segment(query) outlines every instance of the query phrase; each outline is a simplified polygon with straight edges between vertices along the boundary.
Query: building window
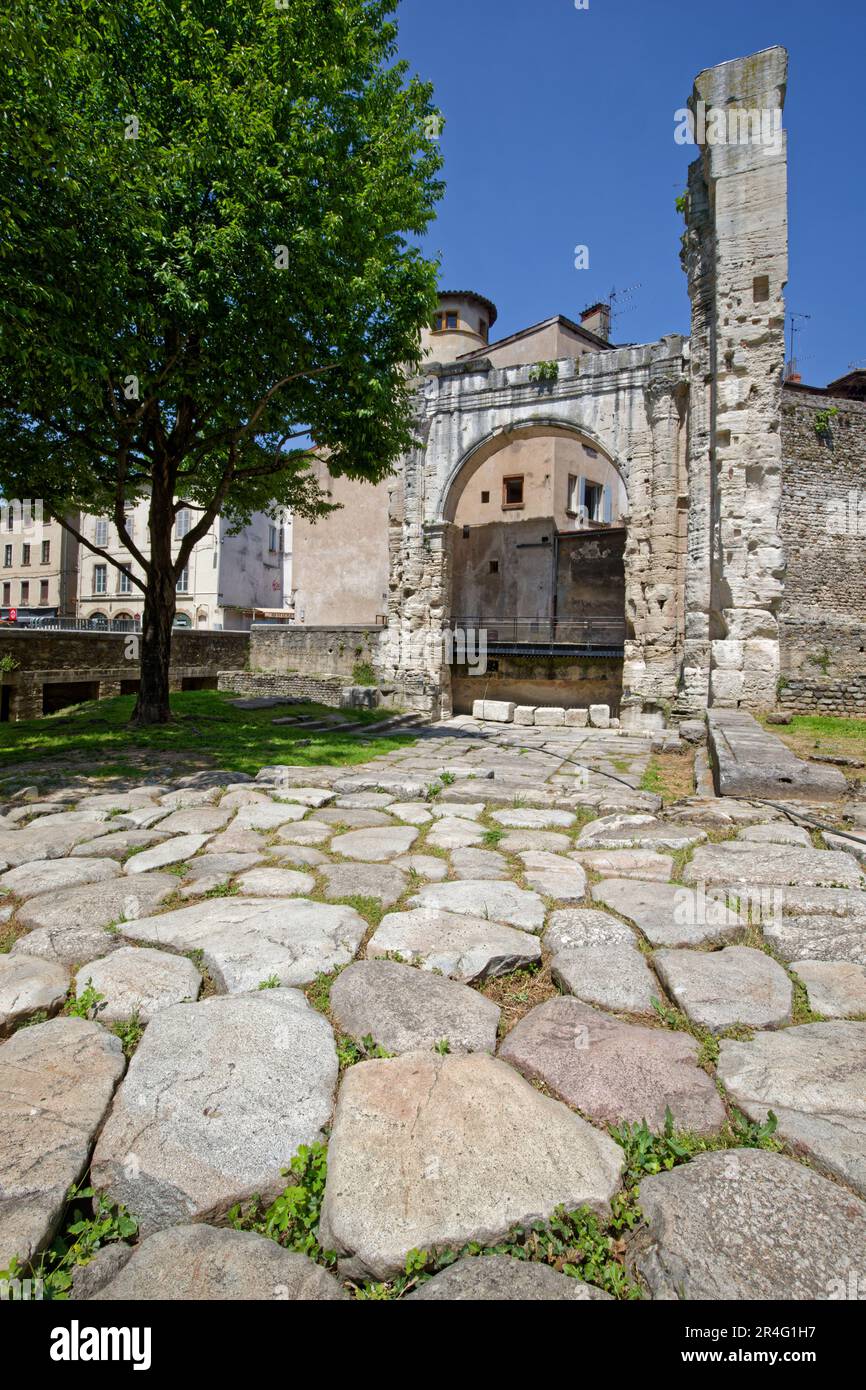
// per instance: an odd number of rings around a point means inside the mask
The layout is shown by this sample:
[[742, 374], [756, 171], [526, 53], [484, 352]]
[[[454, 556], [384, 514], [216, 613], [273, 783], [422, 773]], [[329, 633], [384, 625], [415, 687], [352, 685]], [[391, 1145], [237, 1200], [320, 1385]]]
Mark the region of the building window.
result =
[[29, 581], [22, 581], [20, 587], [20, 602], [21, 606], [29, 605]]
[[13, 546], [10, 544], [6, 544], [4, 550], [4, 567], [11, 567], [13, 563]]
[[486, 490], [481, 492], [481, 503], [485, 504], [489, 503], [490, 497], [490, 492]]
[[268, 548], [270, 553], [275, 553], [279, 551], [280, 547], [279, 529], [273, 525], [269, 525], [269, 532]]
[[7, 581], [3, 583], [2, 592], [2, 601], [4, 606], [8, 607], [11, 602], [11, 583]]
[[578, 515], [580, 507], [580, 478], [575, 475], [568, 475], [567, 509], [568, 514], [575, 516]]
[[489, 560], [489, 570], [490, 574], [499, 574], [499, 560]]
[[48, 580], [40, 580], [40, 596], [39, 600], [40, 606], [47, 606], [49, 602], [49, 584]]
[[522, 507], [524, 503], [524, 475], [506, 477], [503, 480], [503, 507]]
[[107, 592], [107, 565], [95, 565], [93, 572], [93, 593], [102, 595]]
[[125, 570], [120, 570], [118, 578], [118, 593], [123, 594], [128, 594], [132, 592], [132, 583], [129, 571]]
[[189, 575], [188, 566], [184, 566], [177, 580], [176, 589], [177, 593], [187, 593], [189, 589]]
[[586, 511], [587, 519], [594, 522], [599, 522], [603, 520], [603, 500], [604, 490], [601, 484], [586, 481], [584, 488], [584, 504]]
[[14, 515], [13, 506], [10, 504], [7, 511], [7, 531], [13, 531], [14, 527]]
[[594, 458], [598, 458], [598, 451], [590, 446], [585, 444], [583, 446], [585, 454], [589, 457]]
[[458, 311], [454, 310], [449, 311], [442, 311], [435, 316], [434, 323], [434, 331], [438, 331], [457, 330], [459, 323]]
[[127, 532], [130, 539], [134, 539], [135, 529], [135, 513], [131, 510], [126, 510], [124, 514], [124, 521]]
[[43, 540], [41, 547], [41, 563], [44, 565], [50, 563], [50, 540]]
[[482, 319], [479, 324], [479, 334], [486, 343], [488, 336], [488, 323]]
[[101, 547], [105, 547], [108, 543], [109, 529], [109, 523], [107, 519], [97, 519], [95, 523], [95, 544]]
[[177, 539], [182, 539], [188, 534], [191, 524], [190, 510], [187, 508], [181, 508], [178, 512], [176, 517], [175, 534]]
[[30, 544], [22, 544], [22, 566], [29, 566], [31, 562], [31, 548]]

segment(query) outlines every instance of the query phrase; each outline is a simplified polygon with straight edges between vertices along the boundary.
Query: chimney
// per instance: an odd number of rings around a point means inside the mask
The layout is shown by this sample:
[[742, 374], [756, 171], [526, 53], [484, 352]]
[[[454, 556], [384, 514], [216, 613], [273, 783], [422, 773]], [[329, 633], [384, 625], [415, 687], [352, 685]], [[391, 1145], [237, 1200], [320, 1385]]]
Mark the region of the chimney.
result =
[[608, 341], [610, 337], [611, 309], [608, 303], [600, 302], [589, 307], [582, 312], [580, 317], [581, 327]]

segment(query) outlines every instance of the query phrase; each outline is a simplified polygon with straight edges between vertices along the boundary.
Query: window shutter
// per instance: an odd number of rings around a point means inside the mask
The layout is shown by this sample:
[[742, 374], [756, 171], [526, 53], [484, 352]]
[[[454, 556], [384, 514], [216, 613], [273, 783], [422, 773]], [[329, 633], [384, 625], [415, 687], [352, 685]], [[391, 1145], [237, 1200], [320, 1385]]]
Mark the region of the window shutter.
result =
[[603, 488], [603, 520], [605, 524], [610, 524], [612, 519], [612, 490], [609, 484]]

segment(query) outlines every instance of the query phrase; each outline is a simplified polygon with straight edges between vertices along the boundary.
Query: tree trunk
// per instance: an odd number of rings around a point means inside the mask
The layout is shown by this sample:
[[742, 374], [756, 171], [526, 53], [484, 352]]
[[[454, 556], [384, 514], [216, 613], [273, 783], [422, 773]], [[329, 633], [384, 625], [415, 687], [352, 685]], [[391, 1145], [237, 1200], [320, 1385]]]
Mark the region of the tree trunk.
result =
[[132, 716], [132, 722], [141, 725], [164, 724], [172, 719], [169, 699], [171, 636], [176, 607], [176, 581], [171, 551], [174, 520], [171, 492], [155, 484], [152, 492], [149, 521], [150, 539], [150, 565], [144, 602], [140, 654], [140, 679], [139, 692]]

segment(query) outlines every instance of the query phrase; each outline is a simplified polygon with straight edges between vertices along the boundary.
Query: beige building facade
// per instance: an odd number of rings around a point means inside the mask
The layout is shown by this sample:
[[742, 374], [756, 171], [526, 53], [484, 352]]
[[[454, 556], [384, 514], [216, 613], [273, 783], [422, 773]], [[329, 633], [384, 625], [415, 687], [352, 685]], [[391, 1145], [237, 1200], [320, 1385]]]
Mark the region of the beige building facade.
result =
[[[20, 502], [0, 500], [0, 618], [26, 623], [57, 617], [74, 617], [76, 610], [78, 541], [60, 523], [44, 516], [41, 502], [26, 499]], [[71, 517], [72, 524], [77, 524], [77, 517]]]

